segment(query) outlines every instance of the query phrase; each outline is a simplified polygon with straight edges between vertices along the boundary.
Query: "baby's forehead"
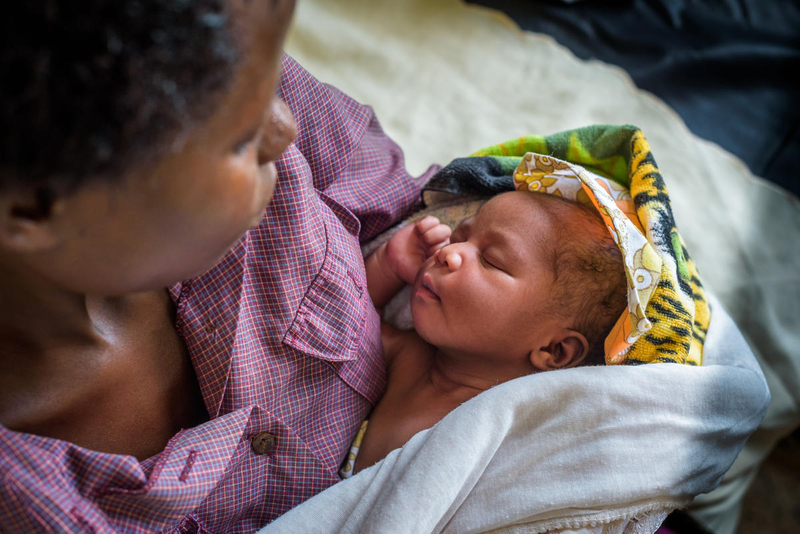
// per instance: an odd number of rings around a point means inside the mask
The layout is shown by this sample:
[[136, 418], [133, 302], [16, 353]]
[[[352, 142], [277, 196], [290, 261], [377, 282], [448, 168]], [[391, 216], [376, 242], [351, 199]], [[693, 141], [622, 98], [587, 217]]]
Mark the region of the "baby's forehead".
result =
[[605, 232], [605, 227], [599, 214], [592, 214], [590, 210], [576, 202], [542, 193], [515, 191], [496, 196], [483, 204], [473, 217], [462, 222], [466, 231], [479, 230], [490, 241], [494, 237], [517, 242], [519, 247], [535, 251], [545, 245], [551, 247], [553, 240], [570, 240], [578, 234]]
[[[554, 211], [547, 200], [542, 199], [546, 195], [521, 191], [515, 191], [496, 196], [483, 204], [472, 219], [482, 227], [499, 225], [520, 230], [534, 226], [546, 226], [554, 222], [552, 216]], [[467, 224], [472, 223], [468, 219]]]
[[535, 253], [540, 247], [543, 240], [553, 236], [552, 227], [553, 221], [546, 210], [539, 209], [537, 202], [528, 198], [532, 193], [522, 192], [523, 198], [519, 199], [500, 198], [506, 195], [501, 195], [486, 202], [475, 214], [461, 222], [455, 229], [455, 234], [479, 235], [481, 240], [485, 244], [509, 245], [519, 252], [528, 252]]

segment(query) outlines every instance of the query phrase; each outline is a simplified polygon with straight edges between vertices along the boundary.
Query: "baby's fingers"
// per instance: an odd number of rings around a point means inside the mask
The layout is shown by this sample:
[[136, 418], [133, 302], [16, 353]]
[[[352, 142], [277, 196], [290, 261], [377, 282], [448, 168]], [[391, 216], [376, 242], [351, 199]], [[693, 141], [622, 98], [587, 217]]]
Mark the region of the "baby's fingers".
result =
[[442, 224], [438, 224], [427, 231], [421, 236], [423, 244], [427, 250], [427, 254], [431, 255], [437, 250], [448, 244], [452, 231], [447, 225]]
[[428, 215], [415, 223], [415, 227], [417, 232], [421, 236], [438, 225], [440, 225], [440, 221], [436, 216]]

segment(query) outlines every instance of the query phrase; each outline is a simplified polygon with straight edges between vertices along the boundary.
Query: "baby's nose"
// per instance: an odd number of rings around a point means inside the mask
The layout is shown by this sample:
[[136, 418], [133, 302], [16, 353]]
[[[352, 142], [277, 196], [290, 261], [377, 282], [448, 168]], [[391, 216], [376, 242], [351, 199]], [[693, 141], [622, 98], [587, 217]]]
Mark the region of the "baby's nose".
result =
[[448, 267], [450, 271], [456, 271], [462, 265], [462, 258], [457, 249], [453, 244], [450, 244], [436, 251], [435, 258], [438, 264]]

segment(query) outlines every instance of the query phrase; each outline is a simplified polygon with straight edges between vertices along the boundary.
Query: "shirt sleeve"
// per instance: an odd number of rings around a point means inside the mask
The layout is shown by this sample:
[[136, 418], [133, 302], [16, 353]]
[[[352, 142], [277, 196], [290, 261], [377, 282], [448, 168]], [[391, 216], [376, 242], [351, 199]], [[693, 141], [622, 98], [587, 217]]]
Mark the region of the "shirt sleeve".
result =
[[421, 189], [434, 173], [439, 169], [439, 165], [433, 165], [419, 177], [413, 177], [406, 171], [402, 149], [384, 132], [371, 106], [362, 106], [331, 86], [332, 91], [338, 92], [343, 100], [349, 100], [349, 106], [360, 106], [369, 119], [360, 143], [354, 152], [347, 166], [326, 193], [352, 212], [359, 220], [361, 224], [360, 238], [362, 242], [367, 241], [397, 221], [406, 217], [421, 207]]
[[295, 144], [308, 162], [314, 175], [314, 187], [354, 214], [360, 224], [360, 241], [366, 242], [395, 222], [407, 216], [421, 206], [420, 190], [440, 166], [432, 166], [419, 177], [411, 177], [405, 168], [403, 153], [399, 146], [384, 133], [371, 107], [362, 105], [332, 86], [319, 82], [288, 56], [284, 56], [284, 71], [279, 93], [293, 111], [298, 124], [298, 137]]

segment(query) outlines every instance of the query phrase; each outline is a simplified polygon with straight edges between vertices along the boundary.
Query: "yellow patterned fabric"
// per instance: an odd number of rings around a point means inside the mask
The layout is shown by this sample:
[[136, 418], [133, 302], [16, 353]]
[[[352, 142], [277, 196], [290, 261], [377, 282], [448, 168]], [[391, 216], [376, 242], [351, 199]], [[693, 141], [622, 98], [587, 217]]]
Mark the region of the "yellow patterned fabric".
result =
[[520, 189], [556, 195], [593, 205], [600, 214], [623, 255], [628, 285], [628, 306], [605, 341], [606, 364], [633, 364], [669, 362], [697, 365], [702, 364], [702, 348], [710, 318], [710, 311], [695, 264], [689, 257], [674, 223], [667, 190], [642, 132], [631, 126], [594, 126], [546, 137], [534, 136], [520, 138], [482, 150], [472, 156], [499, 157], [506, 168], [511, 157], [522, 156], [513, 172], [514, 187]]
[[354, 468], [356, 459], [367, 428], [369, 423], [369, 419], [363, 421], [352, 443], [348, 454], [339, 470], [339, 474], [340, 478], [345, 479], [352, 477], [354, 474]]

